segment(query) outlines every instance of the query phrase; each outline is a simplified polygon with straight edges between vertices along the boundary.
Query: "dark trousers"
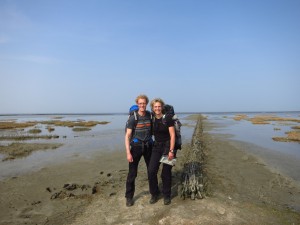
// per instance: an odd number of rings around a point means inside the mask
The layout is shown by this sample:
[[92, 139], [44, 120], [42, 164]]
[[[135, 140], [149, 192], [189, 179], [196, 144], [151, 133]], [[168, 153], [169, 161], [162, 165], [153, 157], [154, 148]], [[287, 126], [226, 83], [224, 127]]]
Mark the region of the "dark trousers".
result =
[[126, 188], [125, 197], [128, 198], [133, 198], [135, 190], [135, 180], [137, 176], [138, 171], [138, 167], [141, 157], [143, 156], [146, 164], [147, 170], [148, 172], [148, 168], [150, 160], [151, 154], [152, 146], [143, 144], [135, 144], [131, 145], [131, 153], [134, 161], [129, 163], [129, 169], [126, 184]]
[[[152, 195], [157, 195], [159, 192], [158, 184], [158, 180], [157, 176], [160, 164], [161, 164], [159, 161], [163, 154], [167, 154], [169, 151], [169, 143], [155, 143], [152, 152], [148, 170], [149, 187], [151, 196]], [[165, 198], [166, 197], [171, 197], [171, 190], [172, 176], [171, 169], [172, 171], [172, 166], [163, 163], [162, 168], [161, 176], [163, 188], [162, 192]]]

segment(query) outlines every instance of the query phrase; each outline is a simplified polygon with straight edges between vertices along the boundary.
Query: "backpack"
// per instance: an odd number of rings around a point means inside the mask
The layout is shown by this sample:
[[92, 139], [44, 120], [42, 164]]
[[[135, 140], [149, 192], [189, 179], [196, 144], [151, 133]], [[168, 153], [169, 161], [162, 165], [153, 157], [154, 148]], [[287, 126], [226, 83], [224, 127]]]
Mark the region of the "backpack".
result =
[[175, 132], [175, 143], [174, 150], [181, 150], [182, 143], [181, 132], [181, 127], [182, 125], [177, 116], [175, 113], [173, 106], [171, 105], [166, 104], [162, 112], [163, 112], [162, 122], [165, 124], [166, 124], [166, 117], [167, 115], [171, 117], [172, 118], [174, 122]]
[[[126, 132], [126, 131], [128, 123], [130, 116], [134, 115], [135, 121], [135, 128], [138, 122], [138, 109], [139, 111], [138, 105], [132, 105], [129, 110], [128, 116], [125, 126], [125, 134]], [[146, 114], [150, 115], [150, 120], [152, 123], [152, 113], [149, 112], [151, 111], [146, 110]], [[134, 133], [134, 129], [132, 132]]]

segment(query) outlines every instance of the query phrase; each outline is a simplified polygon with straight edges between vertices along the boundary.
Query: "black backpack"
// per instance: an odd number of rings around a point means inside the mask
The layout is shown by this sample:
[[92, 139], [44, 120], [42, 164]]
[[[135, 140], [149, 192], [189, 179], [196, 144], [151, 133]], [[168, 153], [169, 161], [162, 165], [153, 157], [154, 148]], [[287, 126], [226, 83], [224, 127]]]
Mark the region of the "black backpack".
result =
[[173, 106], [171, 105], [166, 104], [162, 112], [163, 112], [162, 122], [165, 124], [166, 122], [166, 116], [168, 116], [172, 118], [174, 122], [175, 132], [175, 145], [174, 150], [181, 150], [182, 144], [181, 131], [181, 127], [182, 125], [177, 116], [175, 113]]

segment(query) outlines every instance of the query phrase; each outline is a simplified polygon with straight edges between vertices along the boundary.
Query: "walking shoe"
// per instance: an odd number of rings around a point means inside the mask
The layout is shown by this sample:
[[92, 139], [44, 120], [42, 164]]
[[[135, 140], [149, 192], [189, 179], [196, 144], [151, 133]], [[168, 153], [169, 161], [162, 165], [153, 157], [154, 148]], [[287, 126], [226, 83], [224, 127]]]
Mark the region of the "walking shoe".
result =
[[171, 198], [169, 197], [165, 197], [164, 200], [164, 205], [169, 205], [171, 202]]
[[150, 200], [149, 203], [152, 204], [156, 203], [158, 200], [158, 195], [152, 195]]
[[134, 203], [132, 198], [126, 198], [126, 206], [129, 207], [133, 205]]

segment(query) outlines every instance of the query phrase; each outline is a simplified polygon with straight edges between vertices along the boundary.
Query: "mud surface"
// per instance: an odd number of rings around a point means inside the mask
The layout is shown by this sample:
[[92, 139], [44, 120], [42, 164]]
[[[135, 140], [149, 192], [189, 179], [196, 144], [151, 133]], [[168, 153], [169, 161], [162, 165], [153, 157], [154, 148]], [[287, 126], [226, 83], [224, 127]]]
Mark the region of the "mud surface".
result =
[[178, 153], [177, 163], [173, 170], [172, 203], [167, 206], [163, 205], [163, 198], [153, 205], [149, 204], [150, 197], [148, 187], [145, 164], [141, 159], [136, 185], [136, 191], [133, 207], [126, 207], [124, 195], [127, 170], [126, 154], [122, 150], [111, 153], [96, 153], [94, 158], [76, 160], [57, 166], [46, 167], [37, 172], [0, 181], [0, 224], [112, 224], [299, 224], [300, 218], [300, 189], [298, 185], [288, 178], [270, 170], [262, 161], [248, 153], [247, 149], [255, 146], [238, 142], [228, 141], [225, 136], [205, 134], [213, 126], [205, 121], [204, 129], [206, 146], [205, 153], [205, 173], [207, 177], [206, 194], [205, 198], [193, 200], [189, 199], [182, 200], [178, 195], [177, 190], [183, 168], [182, 162], [185, 157], [184, 149]]
[[2, 161], [11, 160], [18, 158], [26, 157], [26, 156], [30, 155], [33, 151], [48, 150], [55, 149], [63, 145], [61, 144], [51, 144], [47, 143], [47, 144], [36, 143], [30, 144], [32, 143], [22, 143], [16, 142], [5, 146], [1, 146], [0, 144], [0, 153], [5, 155], [5, 156], [2, 160]]

